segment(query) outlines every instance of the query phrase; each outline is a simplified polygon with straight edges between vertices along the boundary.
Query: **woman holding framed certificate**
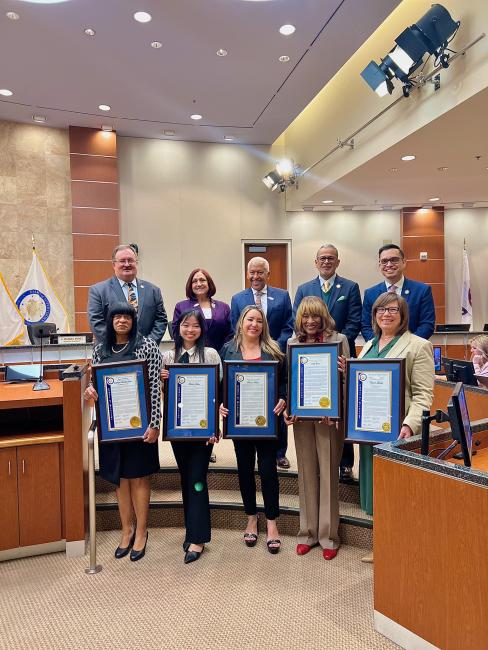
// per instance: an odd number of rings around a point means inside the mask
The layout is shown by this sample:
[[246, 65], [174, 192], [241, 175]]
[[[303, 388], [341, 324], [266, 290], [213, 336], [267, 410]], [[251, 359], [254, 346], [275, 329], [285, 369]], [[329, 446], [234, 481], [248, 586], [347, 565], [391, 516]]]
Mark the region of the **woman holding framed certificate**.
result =
[[[270, 553], [275, 554], [279, 552], [281, 545], [276, 520], [279, 515], [279, 486], [276, 462], [276, 455], [278, 443], [277, 439], [233, 439], [237, 461], [239, 484], [245, 510], [248, 520], [243, 539], [248, 547], [255, 546], [258, 536], [258, 527], [256, 497], [255, 467], [256, 453], [261, 481], [267, 527], [267, 547]], [[269, 361], [278, 361], [278, 398], [273, 410], [274, 415], [279, 415], [284, 411], [286, 392], [286, 369], [285, 358], [278, 345], [270, 336], [265, 314], [261, 308], [253, 305], [248, 305], [242, 311], [236, 326], [236, 332], [233, 340], [226, 343], [220, 352], [220, 356], [223, 362], [241, 360], [248, 362]], [[224, 418], [229, 416], [229, 409], [221, 405], [220, 412]]]
[[[338, 534], [339, 520], [339, 500], [338, 496], [339, 468], [344, 442], [344, 432], [342, 422], [338, 422], [326, 417], [303, 420], [296, 416], [290, 416], [285, 411], [285, 422], [289, 425], [293, 425], [295, 445], [297, 457], [300, 511], [300, 529], [298, 534], [296, 551], [298, 555], [306, 555], [317, 543], [321, 546], [324, 559], [332, 560], [337, 554], [340, 543]], [[349, 357], [349, 345], [346, 336], [335, 331], [335, 323], [322, 299], [315, 297], [305, 297], [298, 307], [295, 324], [295, 336], [288, 341], [289, 346], [305, 343], [309, 347], [325, 343], [339, 343], [343, 357]], [[329, 373], [338, 372], [335, 366], [329, 369]], [[316, 379], [322, 379], [324, 374], [319, 374]], [[308, 359], [313, 356], [309, 352]], [[314, 383], [312, 378], [308, 384]]]
[[[382, 293], [375, 301], [372, 308], [372, 325], [375, 337], [363, 347], [358, 359], [405, 359], [405, 413], [398, 438], [405, 438], [420, 434], [422, 413], [423, 409], [429, 411], [433, 403], [435, 374], [432, 343], [408, 331], [408, 303], [393, 291]], [[360, 448], [360, 496], [362, 509], [369, 514], [373, 515], [373, 456], [372, 445], [362, 444]], [[362, 560], [372, 562], [372, 553]]]
[[[170, 440], [180, 474], [186, 533], [183, 545], [185, 564], [198, 560], [203, 552], [205, 545], [211, 539], [211, 523], [207, 477], [209, 461], [214, 442], [218, 442], [219, 435], [217, 430], [207, 440], [182, 438], [181, 440]], [[220, 357], [213, 348], [205, 347], [205, 320], [200, 310], [192, 309], [181, 314], [174, 325], [173, 334], [175, 345], [174, 349], [166, 351], [163, 356], [163, 364], [214, 364], [220, 366]], [[169, 370], [165, 367], [161, 372], [162, 379], [166, 381], [170, 376]], [[202, 386], [198, 384], [197, 389], [201, 392]], [[192, 399], [192, 395], [188, 394], [188, 400]], [[169, 398], [165, 390], [165, 399]], [[206, 425], [209, 416], [204, 419]], [[195, 394], [193, 399], [197, 402]]]
[[[128, 302], [120, 302], [110, 308], [107, 318], [105, 339], [93, 348], [92, 365], [134, 360], [143, 360], [147, 361], [150, 396], [150, 422], [141, 440], [124, 442], [109, 442], [99, 445], [99, 459], [100, 475], [106, 480], [116, 485], [116, 493], [122, 527], [122, 535], [120, 543], [115, 552], [115, 556], [118, 560], [130, 553], [130, 559], [135, 562], [144, 556], [148, 537], [147, 528], [147, 519], [150, 496], [150, 475], [158, 471], [160, 467], [157, 442], [161, 417], [161, 384], [160, 380], [161, 356], [158, 346], [153, 339], [140, 335], [137, 331], [137, 313]], [[98, 393], [90, 382], [84, 393], [85, 399], [98, 400]], [[132, 523], [135, 514], [135, 527]]]

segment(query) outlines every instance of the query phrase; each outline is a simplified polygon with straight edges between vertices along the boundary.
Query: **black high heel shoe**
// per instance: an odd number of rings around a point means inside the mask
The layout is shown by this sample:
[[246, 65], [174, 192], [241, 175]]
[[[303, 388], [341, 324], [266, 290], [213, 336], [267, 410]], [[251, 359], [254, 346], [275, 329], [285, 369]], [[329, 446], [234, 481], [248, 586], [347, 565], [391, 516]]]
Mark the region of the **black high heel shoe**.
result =
[[204, 544], [201, 551], [194, 551], [186, 550], [184, 558], [184, 563], [187, 564], [195, 561], [199, 559], [203, 552], [205, 548]]
[[132, 549], [130, 553], [130, 560], [134, 562], [139, 560], [143, 558], [145, 554], [147, 542], [148, 540], [148, 531], [146, 534], [146, 540], [144, 546], [141, 550], [136, 550]]
[[132, 547], [134, 543], [135, 539], [135, 530], [134, 530], [130, 539], [127, 547], [122, 547], [118, 546], [115, 551], [114, 555], [116, 559], [120, 559], [124, 557], [128, 554]]

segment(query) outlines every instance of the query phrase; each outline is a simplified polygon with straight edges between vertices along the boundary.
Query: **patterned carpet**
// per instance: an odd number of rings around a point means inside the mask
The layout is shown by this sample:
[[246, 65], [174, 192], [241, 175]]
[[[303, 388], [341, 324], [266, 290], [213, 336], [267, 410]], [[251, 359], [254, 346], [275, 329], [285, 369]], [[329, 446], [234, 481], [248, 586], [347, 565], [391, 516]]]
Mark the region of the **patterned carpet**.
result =
[[62, 553], [0, 563], [1, 606], [0, 621], [0, 648], [4, 650], [145, 649], [214, 650], [228, 648], [262, 650], [290, 648], [317, 650], [387, 649], [398, 647], [374, 631], [372, 619], [372, 567], [359, 562], [363, 550], [344, 545], [335, 560], [326, 563], [317, 547], [304, 557], [295, 556], [295, 538], [283, 538], [283, 550], [278, 556], [272, 556], [266, 551], [264, 535], [260, 535], [257, 546], [250, 550], [241, 542], [241, 532], [215, 529], [213, 540], [199, 561], [189, 565], [183, 565], [182, 529], [150, 529], [147, 556], [138, 563], [113, 559], [113, 551], [118, 542], [118, 531], [99, 532], [99, 560], [103, 565], [103, 572], [93, 576], [85, 575], [88, 558], [66, 559]]

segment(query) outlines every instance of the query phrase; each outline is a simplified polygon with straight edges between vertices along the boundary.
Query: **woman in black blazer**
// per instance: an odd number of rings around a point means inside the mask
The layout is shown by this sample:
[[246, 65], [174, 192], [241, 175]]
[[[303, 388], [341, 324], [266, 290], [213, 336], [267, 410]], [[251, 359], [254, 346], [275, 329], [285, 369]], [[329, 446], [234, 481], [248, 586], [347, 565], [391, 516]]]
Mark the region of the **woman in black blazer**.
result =
[[[255, 546], [258, 535], [255, 476], [254, 472], [256, 453], [258, 460], [258, 470], [260, 475], [267, 526], [267, 546], [270, 553], [278, 553], [281, 546], [276, 521], [279, 514], [279, 486], [276, 463], [277, 440], [234, 440], [234, 444], [237, 461], [239, 483], [244, 506], [248, 521], [244, 536], [244, 540], [247, 546]], [[286, 384], [285, 358], [277, 343], [270, 338], [266, 317], [261, 308], [250, 304], [244, 308], [237, 323], [235, 337], [223, 346], [220, 355], [223, 362], [227, 360], [238, 360], [255, 361], [276, 360], [280, 362], [279, 373], [279, 398], [274, 410], [275, 415], [280, 415], [285, 408]], [[222, 416], [227, 417], [229, 410], [221, 404], [220, 411]]]

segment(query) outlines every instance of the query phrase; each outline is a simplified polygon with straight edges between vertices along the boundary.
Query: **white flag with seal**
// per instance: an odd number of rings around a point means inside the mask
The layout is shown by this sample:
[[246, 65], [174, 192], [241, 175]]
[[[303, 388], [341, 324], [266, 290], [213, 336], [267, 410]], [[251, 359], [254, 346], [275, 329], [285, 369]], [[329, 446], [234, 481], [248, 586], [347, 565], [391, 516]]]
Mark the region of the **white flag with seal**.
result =
[[462, 323], [471, 325], [470, 330], [472, 330], [473, 319], [472, 310], [472, 304], [470, 286], [470, 278], [468, 254], [465, 246], [463, 249], [463, 266], [462, 279], [461, 302], [461, 321]]
[[25, 321], [26, 325], [40, 324], [46, 322], [55, 323], [59, 332], [70, 332], [68, 316], [66, 310], [57, 296], [39, 259], [34, 248], [32, 262], [24, 282], [16, 299], [16, 304]]
[[23, 345], [28, 344], [29, 341], [23, 317], [17, 307], [1, 273], [0, 274], [0, 346]]

